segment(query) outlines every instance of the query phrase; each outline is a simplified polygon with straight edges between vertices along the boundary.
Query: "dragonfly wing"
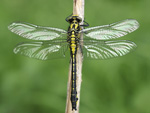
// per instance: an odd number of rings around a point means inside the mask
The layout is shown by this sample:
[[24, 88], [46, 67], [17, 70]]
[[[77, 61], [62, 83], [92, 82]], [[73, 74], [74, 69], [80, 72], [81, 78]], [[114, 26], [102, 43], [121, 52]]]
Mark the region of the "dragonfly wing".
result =
[[23, 22], [19, 22], [17, 23], [13, 23], [10, 25], [8, 27], [9, 30], [25, 38], [35, 40], [52, 40], [58, 37], [64, 37], [62, 36], [66, 35], [67, 32], [65, 30], [56, 28], [48, 27], [44, 27], [38, 26], [31, 24]]
[[61, 41], [61, 45], [59, 42], [51, 43], [53, 42], [47, 42], [49, 41], [45, 42], [44, 41], [42, 42], [24, 42], [19, 44], [14, 48], [14, 52], [15, 54], [19, 54], [33, 58], [39, 59], [42, 60], [46, 60], [59, 57], [65, 57], [65, 53], [68, 48], [68, 43], [66, 42], [62, 43]]
[[139, 23], [136, 20], [132, 19], [129, 19], [125, 20], [118, 22], [108, 25], [100, 26], [93, 27], [81, 30], [81, 32], [85, 33], [85, 36], [95, 39], [100, 40], [104, 40], [115, 39], [123, 36], [134, 31], [139, 27]]
[[134, 49], [135, 47], [136, 49], [136, 44], [130, 41], [124, 40], [120, 40], [118, 41], [97, 41], [96, 43], [96, 41], [92, 43], [92, 40], [89, 44], [85, 42], [83, 46], [83, 55], [86, 59], [86, 57], [93, 59], [106, 59], [115, 57], [122, 56], [128, 53]]

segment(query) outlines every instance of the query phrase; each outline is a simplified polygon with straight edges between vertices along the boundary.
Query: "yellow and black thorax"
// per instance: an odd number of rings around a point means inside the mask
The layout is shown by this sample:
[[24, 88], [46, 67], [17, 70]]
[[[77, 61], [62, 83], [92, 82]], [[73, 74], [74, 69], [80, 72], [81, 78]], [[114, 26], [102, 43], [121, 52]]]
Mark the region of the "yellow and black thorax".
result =
[[80, 37], [80, 33], [79, 32], [81, 29], [80, 22], [83, 20], [78, 16], [73, 16], [75, 15], [72, 16], [67, 18], [66, 21], [70, 23], [70, 25], [68, 29], [68, 33], [67, 42], [70, 43], [70, 49], [72, 54], [76, 54], [76, 51]]

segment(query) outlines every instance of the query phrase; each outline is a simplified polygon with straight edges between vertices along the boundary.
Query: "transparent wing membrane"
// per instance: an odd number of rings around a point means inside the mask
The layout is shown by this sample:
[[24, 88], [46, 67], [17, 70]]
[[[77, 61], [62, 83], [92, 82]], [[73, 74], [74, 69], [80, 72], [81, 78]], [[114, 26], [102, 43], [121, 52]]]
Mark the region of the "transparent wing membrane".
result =
[[106, 59], [115, 57], [122, 56], [128, 53], [134, 49], [135, 47], [136, 49], [136, 44], [130, 41], [125, 40], [113, 41], [94, 41], [90, 40], [92, 41], [85, 42], [83, 46], [83, 56], [84, 58], [97, 59]]
[[[85, 37], [84, 40], [79, 40], [79, 48], [81, 48], [82, 43], [83, 45], [82, 51], [83, 51], [84, 58], [97, 59], [106, 59], [125, 55], [126, 54], [133, 50], [136, 46], [136, 44], [130, 41], [124, 40], [114, 41], [110, 41], [109, 40], [118, 38], [132, 32], [138, 28], [139, 24], [136, 20], [132, 19], [129, 19], [125, 20], [108, 25], [98, 26], [85, 29], [82, 30], [78, 33], [83, 33]], [[62, 29], [49, 27], [44, 27], [38, 26], [31, 24], [22, 22], [16, 22], [18, 23], [13, 23], [7, 28], [13, 32], [25, 38], [34, 40], [38, 40], [40, 41], [32, 42], [26, 42], [18, 44], [14, 49], [14, 53], [19, 54], [38, 59], [44, 60], [56, 58], [65, 57], [65, 52], [69, 50], [69, 40], [67, 43], [67, 36], [68, 32]]]
[[123, 36], [134, 31], [135, 30], [139, 27], [139, 23], [136, 20], [132, 19], [129, 19], [125, 20], [118, 22], [108, 25], [100, 26], [93, 27], [81, 30], [81, 32], [85, 33], [85, 36], [89, 37], [93, 39], [102, 40], [106, 40], [115, 39]]
[[68, 43], [66, 42], [54, 42], [49, 41], [45, 42], [26, 42], [18, 44], [14, 49], [14, 53], [17, 54], [19, 54], [33, 58], [40, 59], [40, 60], [44, 60], [56, 58], [65, 57], [65, 53], [68, 49]]
[[12, 23], [9, 27], [8, 25], [9, 30], [25, 38], [35, 40], [52, 40], [58, 37], [66, 38], [66, 34], [68, 32], [62, 29], [55, 28], [49, 27], [44, 27], [38, 26], [31, 24], [23, 22], [22, 23], [20, 22], [16, 23]]

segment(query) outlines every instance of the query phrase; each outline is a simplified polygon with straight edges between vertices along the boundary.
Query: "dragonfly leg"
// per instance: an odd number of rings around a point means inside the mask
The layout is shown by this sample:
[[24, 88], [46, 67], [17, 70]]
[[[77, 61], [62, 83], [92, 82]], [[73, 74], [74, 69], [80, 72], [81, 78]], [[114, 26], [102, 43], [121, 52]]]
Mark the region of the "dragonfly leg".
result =
[[89, 25], [86, 21], [82, 21], [85, 23], [83, 25], [79, 25], [83, 27], [88, 27]]
[[67, 17], [66, 18], [65, 20], [68, 22], [68, 18], [70, 17], [74, 14], [73, 13], [71, 14]]

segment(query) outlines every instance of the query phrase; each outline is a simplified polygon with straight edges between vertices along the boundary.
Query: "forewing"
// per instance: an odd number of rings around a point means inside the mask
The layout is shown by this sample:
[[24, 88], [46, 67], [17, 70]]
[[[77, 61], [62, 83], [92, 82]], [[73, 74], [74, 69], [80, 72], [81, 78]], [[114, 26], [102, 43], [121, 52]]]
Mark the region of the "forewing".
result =
[[19, 54], [33, 58], [34, 58], [42, 60], [46, 60], [56, 58], [65, 57], [65, 53], [68, 48], [68, 43], [66, 42], [62, 43], [61, 41], [61, 43], [57, 42], [50, 42], [46, 41], [48, 42], [26, 42], [18, 44], [14, 49], [14, 53], [17, 54]]
[[83, 52], [84, 58], [89, 57], [87, 58], [96, 59], [107, 59], [115, 57], [122, 56], [128, 53], [134, 49], [136, 48], [136, 44], [130, 41], [124, 40], [121, 40], [117, 41], [97, 41], [97, 42], [95, 41], [88, 43], [85, 42], [83, 48], [84, 49]]
[[48, 27], [44, 27], [38, 26], [31, 24], [23, 22], [19, 22], [17, 23], [13, 23], [10, 25], [8, 27], [9, 30], [25, 38], [35, 40], [52, 40], [58, 37], [65, 37], [67, 32], [65, 30], [56, 28]]
[[100, 40], [104, 40], [115, 39], [123, 36], [136, 30], [139, 26], [139, 24], [136, 20], [132, 19], [129, 19], [125, 20], [111, 24], [110, 25], [98, 26], [85, 29], [84, 28], [81, 32], [85, 33], [85, 36], [95, 39]]

